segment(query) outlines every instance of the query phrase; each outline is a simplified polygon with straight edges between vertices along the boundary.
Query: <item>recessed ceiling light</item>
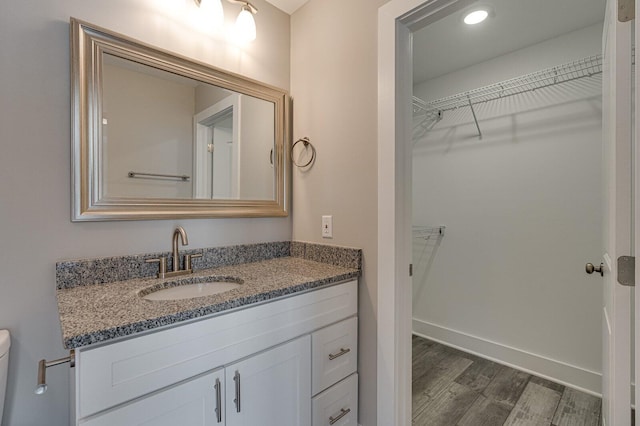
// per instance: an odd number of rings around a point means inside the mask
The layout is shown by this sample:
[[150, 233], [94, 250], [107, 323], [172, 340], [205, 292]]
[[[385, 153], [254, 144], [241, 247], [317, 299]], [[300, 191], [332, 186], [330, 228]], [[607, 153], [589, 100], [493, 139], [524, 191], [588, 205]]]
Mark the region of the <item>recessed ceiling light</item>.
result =
[[483, 21], [489, 16], [489, 12], [487, 10], [481, 9], [479, 10], [475, 10], [467, 14], [464, 18], [464, 23], [470, 25], [474, 25], [479, 23]]

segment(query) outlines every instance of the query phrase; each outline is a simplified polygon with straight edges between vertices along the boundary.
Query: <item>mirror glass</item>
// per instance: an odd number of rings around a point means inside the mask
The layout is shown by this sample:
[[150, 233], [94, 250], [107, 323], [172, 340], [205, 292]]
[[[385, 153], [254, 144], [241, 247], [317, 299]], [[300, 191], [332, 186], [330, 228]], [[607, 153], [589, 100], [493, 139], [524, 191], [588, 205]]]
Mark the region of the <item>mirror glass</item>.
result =
[[287, 95], [284, 91], [165, 52], [76, 20], [72, 20], [72, 53], [74, 77], [74, 205], [73, 220], [98, 220], [182, 217], [214, 217], [283, 216], [287, 214], [285, 203], [285, 145], [288, 145]]
[[133, 197], [137, 198], [228, 199], [273, 200], [275, 180], [273, 161], [275, 113], [274, 103], [144, 65], [104, 53], [102, 87], [102, 162], [100, 166], [103, 181], [101, 198]]

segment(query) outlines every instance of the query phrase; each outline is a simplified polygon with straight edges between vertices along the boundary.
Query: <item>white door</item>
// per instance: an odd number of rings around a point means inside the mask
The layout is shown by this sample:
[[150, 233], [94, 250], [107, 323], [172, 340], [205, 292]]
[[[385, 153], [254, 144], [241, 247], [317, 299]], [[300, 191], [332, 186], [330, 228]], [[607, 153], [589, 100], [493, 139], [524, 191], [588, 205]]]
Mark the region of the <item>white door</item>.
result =
[[233, 130], [232, 125], [234, 116], [230, 115], [211, 125], [212, 129], [212, 140], [211, 161], [210, 165], [211, 169], [211, 199], [227, 199], [234, 198], [232, 190], [233, 172]]
[[226, 398], [226, 426], [311, 426], [311, 345], [310, 336], [305, 336], [258, 354], [225, 368], [226, 384], [225, 388]]
[[630, 351], [630, 289], [617, 283], [617, 257], [631, 254], [632, 210], [632, 199], [631, 100], [631, 23], [620, 23], [617, 19], [617, 0], [607, 0], [603, 37], [603, 89], [604, 191], [605, 195], [604, 234], [603, 325], [603, 390], [603, 421], [605, 426], [630, 426], [630, 382], [631, 374]]

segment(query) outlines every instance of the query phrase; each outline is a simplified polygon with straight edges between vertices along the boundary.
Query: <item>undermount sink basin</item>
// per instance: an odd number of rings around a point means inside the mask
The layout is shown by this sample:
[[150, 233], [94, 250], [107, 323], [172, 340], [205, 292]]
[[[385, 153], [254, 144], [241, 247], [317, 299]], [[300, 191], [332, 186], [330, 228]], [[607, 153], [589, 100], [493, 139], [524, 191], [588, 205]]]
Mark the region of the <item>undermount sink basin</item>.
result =
[[143, 290], [139, 294], [143, 299], [155, 301], [177, 300], [181, 300], [218, 294], [232, 290], [241, 286], [243, 282], [241, 279], [230, 277], [201, 277], [198, 279], [190, 278], [163, 283], [161, 286], [153, 287]]

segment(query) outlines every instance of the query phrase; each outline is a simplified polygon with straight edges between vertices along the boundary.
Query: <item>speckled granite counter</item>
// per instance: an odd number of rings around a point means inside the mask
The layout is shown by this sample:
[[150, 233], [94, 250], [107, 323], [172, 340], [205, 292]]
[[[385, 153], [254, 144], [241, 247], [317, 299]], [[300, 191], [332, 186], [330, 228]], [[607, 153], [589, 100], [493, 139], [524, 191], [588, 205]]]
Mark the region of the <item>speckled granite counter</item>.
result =
[[[89, 265], [117, 264], [117, 258], [59, 262], [56, 267], [58, 304], [64, 345], [69, 349], [85, 346], [220, 312], [355, 278], [360, 275], [361, 250], [294, 242], [266, 243], [277, 244], [275, 252], [266, 250], [251, 263], [239, 263], [231, 259], [226, 265], [200, 270], [191, 275], [161, 279], [153, 277], [138, 277], [121, 281], [94, 283]], [[183, 283], [203, 281], [212, 276], [238, 278], [244, 283], [238, 288], [214, 295], [182, 300], [153, 301], [142, 299], [138, 293], [152, 286], [161, 286], [165, 283], [179, 280]], [[255, 245], [229, 247], [241, 253], [244, 248], [255, 249]], [[74, 273], [79, 279], [75, 281], [69, 279]], [[151, 255], [139, 255], [141, 259]], [[84, 272], [77, 272], [78, 267]]]

